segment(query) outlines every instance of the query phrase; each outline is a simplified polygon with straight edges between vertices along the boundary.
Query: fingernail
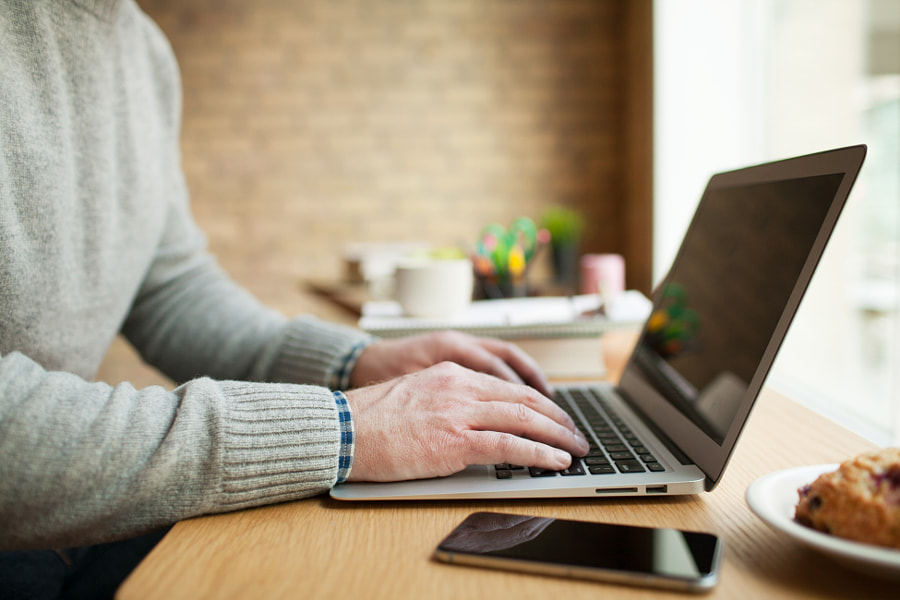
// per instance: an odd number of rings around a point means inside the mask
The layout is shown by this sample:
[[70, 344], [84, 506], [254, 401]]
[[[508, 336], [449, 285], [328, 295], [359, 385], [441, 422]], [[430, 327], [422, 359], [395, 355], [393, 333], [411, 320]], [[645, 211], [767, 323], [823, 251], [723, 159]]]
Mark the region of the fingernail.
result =
[[589, 447], [589, 442], [585, 436], [581, 431], [576, 431], [576, 438], [581, 446], [582, 446], [586, 452]]
[[559, 462], [562, 469], [567, 468], [571, 463], [572, 458], [570, 454], [564, 451], [555, 448], [554, 453], [555, 457]]

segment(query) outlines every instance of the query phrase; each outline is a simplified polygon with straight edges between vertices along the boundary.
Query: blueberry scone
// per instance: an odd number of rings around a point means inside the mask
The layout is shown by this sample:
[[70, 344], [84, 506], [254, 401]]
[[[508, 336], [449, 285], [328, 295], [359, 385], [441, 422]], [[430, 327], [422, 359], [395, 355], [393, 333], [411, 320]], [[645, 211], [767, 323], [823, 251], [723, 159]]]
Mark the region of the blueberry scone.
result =
[[814, 481], [798, 490], [800, 498], [796, 508], [795, 516], [798, 522], [815, 529], [843, 538], [876, 545], [900, 549], [900, 448], [888, 448], [861, 455], [846, 461], [835, 471], [823, 474]]

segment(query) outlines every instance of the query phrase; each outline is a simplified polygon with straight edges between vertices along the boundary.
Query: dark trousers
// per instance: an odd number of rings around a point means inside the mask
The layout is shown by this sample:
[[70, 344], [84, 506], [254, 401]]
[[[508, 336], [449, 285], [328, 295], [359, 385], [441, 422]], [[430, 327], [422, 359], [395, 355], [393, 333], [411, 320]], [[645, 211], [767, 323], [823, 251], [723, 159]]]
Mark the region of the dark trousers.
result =
[[54, 550], [0, 551], [0, 600], [39, 600], [112, 599], [118, 587], [137, 565], [167, 532], [168, 528], [139, 537], [100, 545]]

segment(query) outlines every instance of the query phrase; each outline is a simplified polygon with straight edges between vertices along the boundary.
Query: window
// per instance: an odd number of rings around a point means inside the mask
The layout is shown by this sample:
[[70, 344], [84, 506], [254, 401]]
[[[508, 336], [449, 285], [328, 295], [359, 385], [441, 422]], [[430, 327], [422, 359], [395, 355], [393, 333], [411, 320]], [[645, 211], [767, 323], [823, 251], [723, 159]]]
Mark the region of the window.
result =
[[655, 139], [654, 276], [657, 281], [666, 271], [708, 177], [714, 172], [845, 145], [865, 143], [870, 147], [863, 171], [774, 366], [768, 384], [821, 411], [881, 444], [900, 443], [900, 78], [900, 3], [890, 0], [843, 1], [800, 0], [693, 0], [674, 3], [656, 0], [655, 9]]

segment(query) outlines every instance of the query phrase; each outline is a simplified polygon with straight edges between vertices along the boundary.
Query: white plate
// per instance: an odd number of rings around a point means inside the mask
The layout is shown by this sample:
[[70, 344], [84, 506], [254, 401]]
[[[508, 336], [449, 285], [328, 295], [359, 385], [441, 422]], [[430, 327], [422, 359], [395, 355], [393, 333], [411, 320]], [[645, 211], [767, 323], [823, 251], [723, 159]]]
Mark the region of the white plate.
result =
[[900, 581], [900, 551], [851, 541], [820, 532], [800, 524], [794, 520], [795, 507], [799, 499], [797, 489], [810, 483], [823, 473], [836, 470], [839, 464], [800, 467], [784, 470], [766, 475], [753, 482], [747, 489], [746, 499], [751, 509], [765, 522], [776, 531], [786, 534], [796, 540], [811, 547], [860, 572], [876, 576]]

